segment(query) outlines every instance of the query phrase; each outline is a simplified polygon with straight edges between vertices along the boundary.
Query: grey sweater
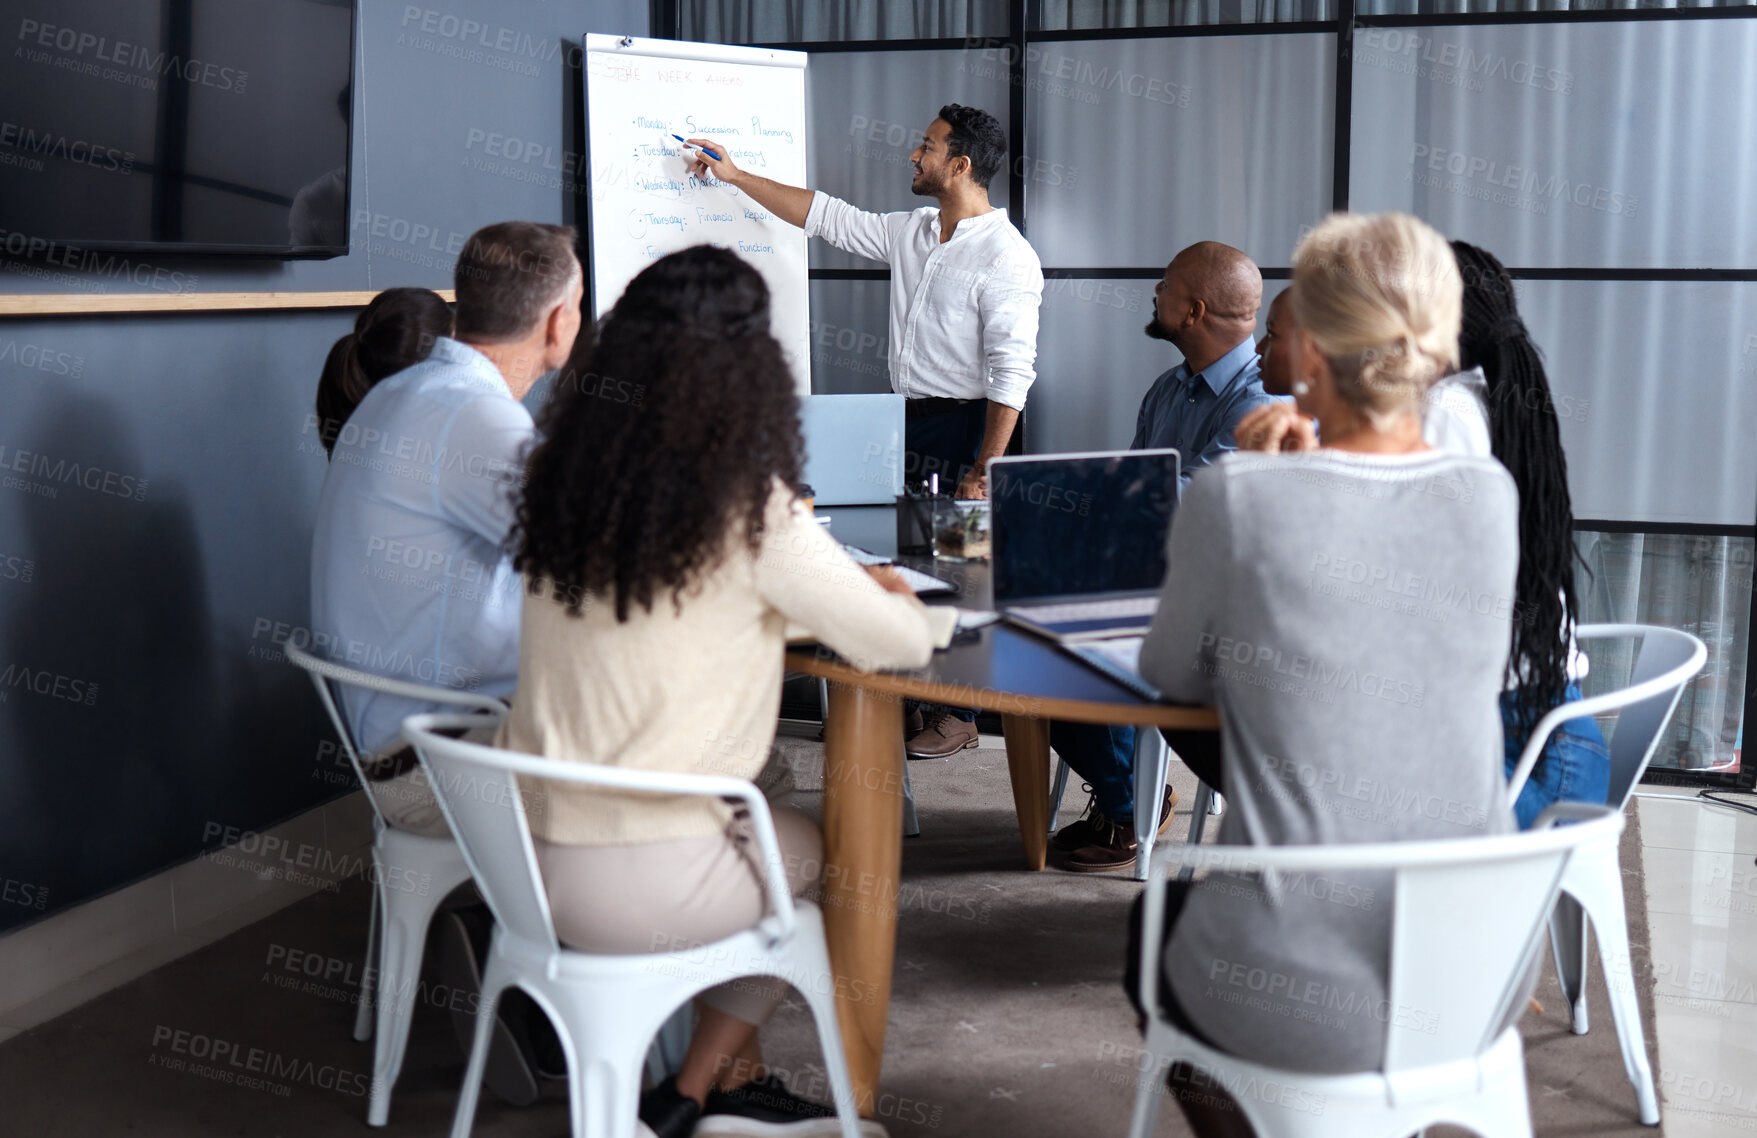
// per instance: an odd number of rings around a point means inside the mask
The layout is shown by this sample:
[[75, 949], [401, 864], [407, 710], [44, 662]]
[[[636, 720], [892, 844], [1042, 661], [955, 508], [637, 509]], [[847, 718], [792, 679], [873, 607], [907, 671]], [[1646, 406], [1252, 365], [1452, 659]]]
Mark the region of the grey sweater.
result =
[[[1140, 658], [1140, 673], [1173, 700], [1218, 704], [1227, 808], [1218, 839], [1226, 845], [1290, 845], [1449, 838], [1514, 830], [1504, 786], [1499, 698], [1509, 642], [1517, 559], [1517, 494], [1511, 477], [1495, 460], [1433, 451], [1407, 456], [1370, 456], [1323, 450], [1295, 456], [1231, 454], [1192, 482], [1175, 519], [1169, 543], [1169, 574]], [[1333, 876], [1209, 876], [1190, 894], [1163, 959], [1165, 973], [1181, 1006], [1200, 1030], [1231, 1054], [1287, 1069], [1336, 1074], [1379, 1067], [1388, 1023], [1431, 1031], [1431, 1012], [1387, 1005], [1391, 876], [1371, 873]]]

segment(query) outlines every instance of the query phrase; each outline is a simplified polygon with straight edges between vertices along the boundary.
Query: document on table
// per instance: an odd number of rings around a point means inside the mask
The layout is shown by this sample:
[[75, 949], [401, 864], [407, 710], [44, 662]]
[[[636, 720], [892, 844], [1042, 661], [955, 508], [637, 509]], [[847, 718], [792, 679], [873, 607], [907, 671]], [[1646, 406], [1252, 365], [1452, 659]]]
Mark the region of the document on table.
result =
[[1146, 699], [1157, 701], [1163, 698], [1162, 694], [1139, 675], [1139, 657], [1144, 638], [1137, 636], [1115, 638], [1104, 640], [1063, 644], [1063, 648], [1125, 687]]
[[918, 595], [937, 593], [956, 592], [956, 587], [936, 577], [896, 563], [891, 559], [845, 543], [843, 547], [858, 564], [865, 566], [889, 565], [900, 574], [904, 581]]

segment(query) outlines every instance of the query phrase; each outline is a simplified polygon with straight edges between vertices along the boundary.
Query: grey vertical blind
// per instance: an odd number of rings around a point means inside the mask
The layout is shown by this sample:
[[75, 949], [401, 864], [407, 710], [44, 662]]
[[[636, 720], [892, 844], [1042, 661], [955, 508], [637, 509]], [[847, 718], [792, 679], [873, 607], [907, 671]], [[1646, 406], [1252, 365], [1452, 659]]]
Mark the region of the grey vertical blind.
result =
[[[871, 211], [912, 210], [934, 203], [911, 192], [913, 167], [909, 157], [941, 106], [954, 102], [977, 106], [995, 115], [1005, 128], [1010, 123], [1007, 65], [984, 60], [980, 52], [926, 50], [899, 52], [843, 52], [816, 57], [807, 71], [808, 184]], [[844, 253], [821, 241], [812, 241], [810, 253], [812, 268], [876, 268], [879, 264]], [[1003, 171], [990, 185], [991, 202], [1000, 207], [1008, 206], [1008, 180]]]
[[1044, 43], [1027, 63], [1026, 190], [1030, 207], [1029, 237], [1047, 266], [1162, 265], [1186, 244], [1209, 239], [1233, 243], [1264, 264], [1285, 265], [1300, 233], [1325, 215], [1331, 202], [1335, 37], [1326, 33]]
[[682, 38], [710, 42], [733, 43], [836, 41], [1005, 35], [1007, 20], [1006, 0], [681, 0], [680, 23]]
[[1388, 15], [1429, 14], [1437, 15], [1530, 12], [1610, 12], [1649, 9], [1679, 9], [1735, 7], [1749, 6], [1753, 0], [1358, 0], [1356, 10], [1362, 14]]
[[1757, 268], [1757, 213], [1750, 196], [1757, 165], [1757, 19], [1358, 29], [1354, 45], [1350, 205], [1362, 211], [1398, 209], [1416, 213], [1450, 235], [1487, 246], [1509, 265], [1628, 269]]
[[[1638, 622], [1683, 629], [1700, 637], [1709, 649], [1703, 672], [1688, 684], [1652, 758], [1654, 765], [1692, 770], [1726, 770], [1740, 761], [1748, 650], [1753, 543], [1751, 538], [1661, 534], [1586, 532], [1576, 536], [1583, 560], [1575, 582], [1581, 622]], [[1630, 641], [1589, 645], [1593, 668], [1584, 689], [1591, 695], [1628, 683], [1634, 647]]]
[[1039, 30], [1076, 30], [1106, 28], [1146, 28], [1171, 26], [1323, 20], [1336, 18], [1336, 0], [1042, 0]]

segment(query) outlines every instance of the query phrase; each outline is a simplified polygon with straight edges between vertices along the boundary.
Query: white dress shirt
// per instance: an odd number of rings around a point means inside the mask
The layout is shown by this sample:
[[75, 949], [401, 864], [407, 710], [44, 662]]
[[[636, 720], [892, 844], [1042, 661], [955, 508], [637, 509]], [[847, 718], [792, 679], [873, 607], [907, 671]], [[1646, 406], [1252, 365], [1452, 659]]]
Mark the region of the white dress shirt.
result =
[[1426, 395], [1423, 433], [1425, 442], [1432, 448], [1475, 457], [1485, 457], [1493, 455], [1487, 413], [1487, 389], [1485, 375], [1479, 366], [1439, 378]]
[[894, 391], [909, 398], [987, 399], [1021, 410], [1035, 375], [1036, 342], [1043, 289], [1041, 265], [1037, 255], [1001, 208], [959, 222], [950, 240], [941, 243], [940, 211], [935, 207], [881, 214], [862, 211], [839, 199], [817, 191], [805, 221], [804, 231], [851, 253], [888, 263], [891, 271], [889, 330], [890, 381]]
[[[357, 669], [410, 681], [504, 697], [516, 687], [521, 609], [520, 581], [503, 546], [513, 522], [513, 493], [523, 472], [523, 450], [534, 434], [533, 421], [488, 357], [457, 341], [440, 337], [429, 359], [383, 380], [368, 392], [340, 432], [320, 496], [312, 550], [313, 653]], [[346, 687], [343, 704], [356, 742], [369, 752], [400, 748], [401, 719], [434, 706]]]

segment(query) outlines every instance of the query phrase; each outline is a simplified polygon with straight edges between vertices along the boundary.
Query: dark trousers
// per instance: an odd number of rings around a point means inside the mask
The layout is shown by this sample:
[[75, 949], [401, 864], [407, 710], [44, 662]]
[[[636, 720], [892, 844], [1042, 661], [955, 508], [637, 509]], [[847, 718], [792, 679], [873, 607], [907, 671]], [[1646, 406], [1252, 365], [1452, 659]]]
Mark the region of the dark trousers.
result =
[[[987, 400], [980, 399], [962, 402], [946, 399], [908, 400], [906, 404], [904, 477], [907, 482], [927, 482], [931, 474], [939, 474], [941, 494], [952, 495], [964, 475], [974, 468], [986, 424]], [[975, 710], [909, 702], [912, 707], [919, 707], [926, 713], [943, 710], [966, 722], [973, 722], [977, 715]]]
[[984, 399], [961, 402], [947, 399], [908, 400], [906, 404], [904, 476], [906, 480], [926, 482], [931, 474], [938, 473], [943, 493], [951, 494], [965, 474], [974, 468], [985, 428], [988, 402]]
[[1052, 721], [1050, 728], [1050, 745], [1069, 768], [1090, 786], [1098, 809], [1111, 821], [1125, 826], [1132, 821], [1134, 806], [1132, 769], [1136, 731], [1135, 727]]
[[[1136, 728], [1053, 721], [1050, 730], [1050, 744], [1063, 761], [1091, 787], [1099, 810], [1115, 823], [1126, 824], [1132, 821], [1134, 811], [1133, 764]], [[1221, 793], [1221, 769], [1218, 732], [1169, 730], [1161, 731], [1172, 751], [1209, 787]]]

